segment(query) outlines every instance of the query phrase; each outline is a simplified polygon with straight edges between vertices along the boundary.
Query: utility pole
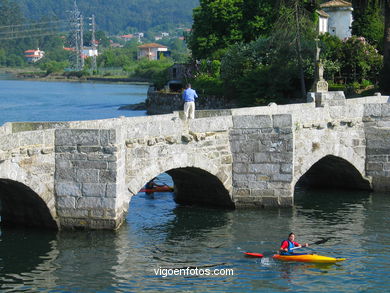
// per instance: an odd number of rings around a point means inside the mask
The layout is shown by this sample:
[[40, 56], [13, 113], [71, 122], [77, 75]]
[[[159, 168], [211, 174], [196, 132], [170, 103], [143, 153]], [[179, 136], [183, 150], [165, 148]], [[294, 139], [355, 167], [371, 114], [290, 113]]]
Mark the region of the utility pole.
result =
[[83, 51], [83, 18], [77, 6], [76, 0], [74, 0], [74, 7], [70, 14], [70, 19], [69, 19], [71, 30], [71, 37], [70, 44], [74, 51], [74, 54], [71, 55], [71, 61], [70, 59], [71, 66], [75, 69], [79, 71], [83, 69], [84, 65], [84, 60], [82, 55]]
[[96, 32], [96, 28], [95, 15], [92, 15], [91, 19], [90, 17], [91, 22], [90, 24], [92, 27], [90, 31], [92, 32], [91, 43], [92, 41], [91, 47], [92, 45], [92, 59], [92, 67], [93, 73], [97, 71], [97, 64], [96, 60], [97, 50], [96, 38], [95, 34]]

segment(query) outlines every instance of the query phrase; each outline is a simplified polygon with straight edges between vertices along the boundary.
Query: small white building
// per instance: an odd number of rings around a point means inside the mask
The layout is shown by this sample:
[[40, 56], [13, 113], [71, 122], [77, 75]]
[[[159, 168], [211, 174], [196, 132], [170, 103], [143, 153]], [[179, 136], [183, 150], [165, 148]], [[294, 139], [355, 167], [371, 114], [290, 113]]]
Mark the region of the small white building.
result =
[[24, 51], [24, 57], [25, 57], [27, 62], [34, 63], [43, 58], [45, 53], [44, 51], [40, 50], [39, 51], [39, 47], [37, 50], [28, 50]]
[[147, 44], [146, 44], [138, 46], [138, 59], [141, 59], [146, 57], [149, 60], [158, 60], [161, 53], [158, 52], [168, 52], [168, 47], [155, 43], [149, 43]]
[[316, 11], [319, 17], [318, 29], [318, 33], [320, 34], [324, 34], [328, 32], [328, 25], [329, 15], [322, 10], [318, 10]]
[[352, 27], [351, 29], [353, 19], [352, 14], [353, 8], [352, 3], [347, 1], [341, 0], [333, 0], [321, 4], [320, 7], [328, 16], [329, 14], [328, 21], [328, 32], [332, 35], [334, 35], [341, 39], [349, 38], [352, 34]]
[[82, 51], [82, 54], [84, 58], [96, 56], [98, 56], [98, 52], [97, 48], [91, 47], [84, 47]]

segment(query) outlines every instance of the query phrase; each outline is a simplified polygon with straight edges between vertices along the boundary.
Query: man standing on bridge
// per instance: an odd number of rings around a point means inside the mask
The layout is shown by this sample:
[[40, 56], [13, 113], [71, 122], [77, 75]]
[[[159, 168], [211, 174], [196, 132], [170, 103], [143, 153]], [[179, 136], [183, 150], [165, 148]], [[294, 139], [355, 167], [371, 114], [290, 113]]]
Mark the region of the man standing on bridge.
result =
[[184, 102], [184, 112], [186, 119], [194, 119], [195, 113], [195, 98], [198, 98], [196, 91], [191, 88], [191, 84], [187, 84], [187, 86], [182, 95]]

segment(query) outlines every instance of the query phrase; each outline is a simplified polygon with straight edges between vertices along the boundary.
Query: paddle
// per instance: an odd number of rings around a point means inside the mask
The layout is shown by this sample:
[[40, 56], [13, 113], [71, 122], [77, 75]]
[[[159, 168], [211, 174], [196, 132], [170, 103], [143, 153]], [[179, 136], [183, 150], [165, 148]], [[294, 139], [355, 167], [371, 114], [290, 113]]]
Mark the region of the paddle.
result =
[[262, 258], [264, 255], [260, 253], [242, 252], [245, 254], [245, 255], [249, 257]]
[[[309, 246], [315, 245], [322, 244], [326, 242], [330, 239], [332, 238], [330, 237], [326, 238], [324, 238], [320, 240], [313, 243], [310, 243]], [[291, 250], [300, 249], [298, 248], [303, 248], [302, 246], [300, 247], [295, 247], [291, 248]]]
[[[242, 251], [246, 256], [250, 257], [261, 258], [268, 255], [272, 255], [275, 253], [273, 252], [265, 252], [264, 254], [258, 253], [246, 252]], [[332, 238], [331, 237], [325, 238], [324, 238], [320, 240], [313, 243], [310, 243], [309, 246], [322, 244], [328, 241], [328, 240]], [[303, 248], [301, 247], [295, 247], [290, 250], [292, 250], [300, 248]]]

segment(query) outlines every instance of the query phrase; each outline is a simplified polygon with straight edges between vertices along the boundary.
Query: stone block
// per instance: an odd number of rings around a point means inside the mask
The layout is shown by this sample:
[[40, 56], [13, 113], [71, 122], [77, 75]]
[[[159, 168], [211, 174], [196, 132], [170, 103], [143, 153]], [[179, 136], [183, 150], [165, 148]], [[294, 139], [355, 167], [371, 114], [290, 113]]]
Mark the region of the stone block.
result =
[[274, 181], [281, 182], [291, 182], [292, 180], [292, 174], [274, 174], [272, 177], [273, 182]]
[[93, 169], [77, 169], [76, 172], [77, 176], [76, 181], [82, 183], [99, 183], [99, 170]]
[[233, 116], [233, 127], [236, 128], [244, 128], [242, 129], [249, 128], [266, 128], [273, 127], [272, 120], [270, 116], [268, 115], [245, 115], [241, 116]]
[[246, 163], [234, 163], [233, 166], [233, 172], [236, 173], [248, 173], [248, 164]]
[[68, 182], [56, 182], [55, 184], [55, 188], [56, 196], [70, 196], [77, 197], [82, 195], [81, 190], [81, 185], [80, 183]]
[[76, 169], [75, 171], [74, 169], [62, 168], [56, 165], [55, 176], [55, 180], [62, 181], [75, 181], [77, 177]]
[[286, 152], [280, 153], [275, 153], [275, 152], [270, 154], [270, 158], [272, 163], [289, 163], [293, 161], [293, 153]]
[[280, 167], [280, 165], [278, 164], [249, 164], [248, 167], [248, 172], [251, 173], [267, 175], [271, 175], [279, 173]]
[[88, 218], [89, 216], [89, 211], [85, 209], [66, 208], [57, 208], [57, 216], [59, 216], [61, 221], [68, 218]]
[[81, 153], [87, 154], [92, 153], [101, 153], [103, 150], [104, 149], [100, 146], [77, 146], [77, 151]]
[[56, 204], [57, 208], [62, 209], [74, 209], [76, 206], [76, 198], [71, 196], [58, 196], [56, 200]]
[[381, 116], [384, 117], [389, 117], [390, 115], [390, 104], [380, 104], [381, 106]]
[[108, 165], [109, 164], [105, 161], [82, 161], [76, 160], [78, 161], [72, 161], [72, 164], [74, 168], [81, 169], [98, 169], [103, 170], [107, 169]]
[[83, 196], [92, 197], [104, 197], [106, 194], [106, 184], [102, 183], [85, 183], [83, 184], [82, 185], [82, 194]]
[[262, 153], [254, 153], [254, 163], [271, 163], [271, 160], [270, 153], [264, 152], [260, 152]]
[[106, 197], [110, 197], [115, 198], [117, 197], [117, 184], [115, 183], [110, 183], [106, 184]]
[[84, 146], [99, 145], [100, 142], [99, 139], [100, 138], [98, 129], [56, 129], [55, 134], [55, 146], [71, 146], [82, 145]]
[[292, 115], [288, 114], [278, 114], [276, 115], [272, 115], [273, 121], [273, 127], [276, 128], [285, 128], [292, 127]]
[[250, 194], [250, 189], [234, 189], [233, 193], [235, 194], [233, 195], [242, 196], [249, 196]]
[[77, 200], [76, 207], [78, 209], [99, 209], [103, 208], [102, 201], [101, 202], [102, 198], [100, 197], [82, 197]]
[[99, 144], [102, 146], [106, 146], [117, 143], [116, 142], [116, 131], [113, 129], [103, 129], [99, 130], [100, 139]]
[[293, 167], [292, 162], [288, 164], [281, 164], [281, 168], [280, 169], [281, 173], [293, 174], [292, 173], [292, 171]]
[[279, 201], [277, 197], [262, 197], [262, 202], [263, 206], [268, 208], [271, 207], [279, 207]]
[[35, 145], [40, 145], [44, 143], [44, 136], [42, 131], [33, 131], [29, 132], [24, 132], [19, 134], [19, 144], [20, 146]]
[[99, 178], [99, 182], [102, 183], [115, 183], [117, 179], [116, 178], [117, 174], [116, 170], [100, 170]]
[[382, 109], [381, 104], [366, 104], [364, 105], [364, 109], [363, 116], [366, 117], [376, 117], [381, 116], [382, 112]]
[[293, 206], [293, 197], [280, 197], [279, 200], [279, 205], [282, 207], [289, 207]]

